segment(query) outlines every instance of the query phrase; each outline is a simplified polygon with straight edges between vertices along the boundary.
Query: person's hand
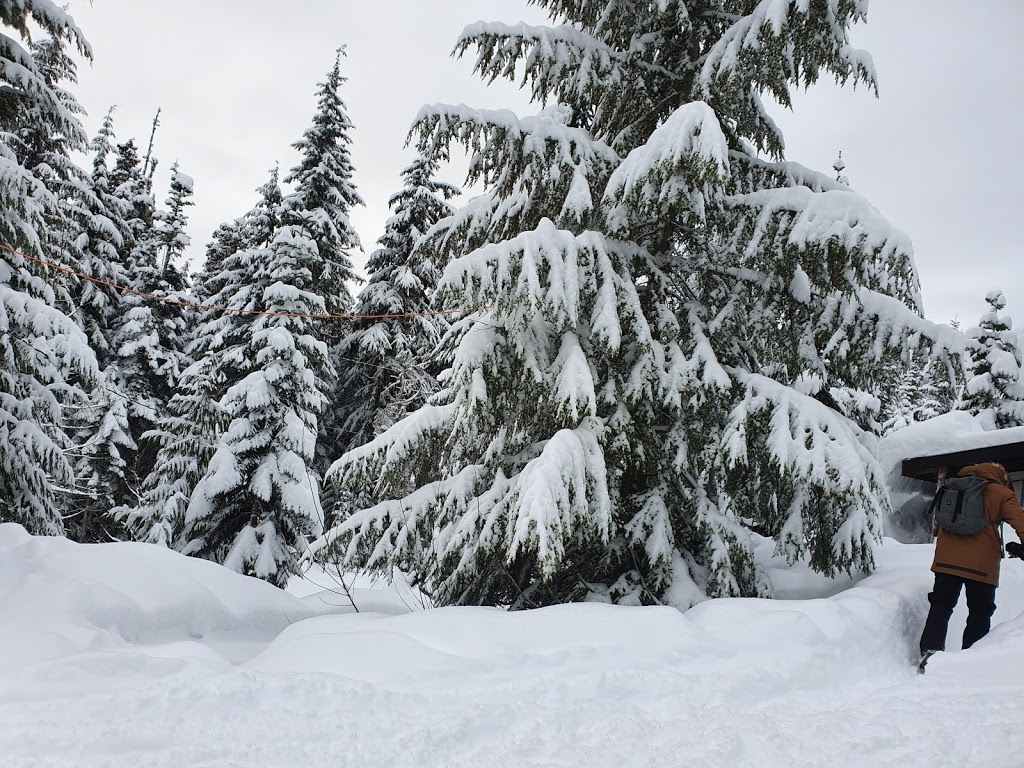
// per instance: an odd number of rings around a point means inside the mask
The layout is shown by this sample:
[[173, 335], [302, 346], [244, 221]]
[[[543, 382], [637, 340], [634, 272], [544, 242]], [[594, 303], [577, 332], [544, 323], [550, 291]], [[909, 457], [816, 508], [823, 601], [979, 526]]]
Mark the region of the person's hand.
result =
[[1024, 558], [1024, 545], [1017, 542], [1007, 542], [1005, 546], [1006, 551], [1009, 557], [1014, 558]]

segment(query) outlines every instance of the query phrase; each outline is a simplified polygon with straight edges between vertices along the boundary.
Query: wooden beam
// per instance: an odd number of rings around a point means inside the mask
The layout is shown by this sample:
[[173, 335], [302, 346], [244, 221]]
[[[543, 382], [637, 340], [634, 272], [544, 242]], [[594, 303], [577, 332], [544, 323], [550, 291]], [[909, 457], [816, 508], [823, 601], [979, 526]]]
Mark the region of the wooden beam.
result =
[[902, 464], [902, 476], [910, 478], [915, 478], [934, 482], [940, 469], [949, 466], [965, 466], [973, 464], [990, 462], [1002, 464], [1010, 472], [1024, 472], [1024, 442], [998, 445], [904, 460]]

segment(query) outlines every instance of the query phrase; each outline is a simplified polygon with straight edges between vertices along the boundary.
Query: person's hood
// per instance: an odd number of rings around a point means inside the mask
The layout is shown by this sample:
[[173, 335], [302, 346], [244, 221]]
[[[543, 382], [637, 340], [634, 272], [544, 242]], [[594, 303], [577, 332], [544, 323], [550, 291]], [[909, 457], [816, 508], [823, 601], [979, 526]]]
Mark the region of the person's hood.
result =
[[1004, 467], [1000, 464], [994, 463], [981, 463], [964, 467], [957, 475], [962, 477], [969, 475], [978, 477], [998, 483], [1012, 488], [1012, 484], [1008, 473]]

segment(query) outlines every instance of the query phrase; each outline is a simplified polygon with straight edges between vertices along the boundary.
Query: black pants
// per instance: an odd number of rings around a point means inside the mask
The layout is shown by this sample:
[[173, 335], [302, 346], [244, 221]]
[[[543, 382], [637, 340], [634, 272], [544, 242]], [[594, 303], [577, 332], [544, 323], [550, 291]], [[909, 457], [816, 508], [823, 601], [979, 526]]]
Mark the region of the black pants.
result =
[[944, 650], [948, 624], [959, 598], [961, 587], [965, 585], [969, 612], [961, 646], [966, 650], [988, 633], [991, 625], [991, 618], [995, 610], [995, 597], [996, 587], [989, 584], [944, 573], [936, 573], [933, 591], [929, 594], [930, 608], [920, 643], [921, 653], [930, 650]]

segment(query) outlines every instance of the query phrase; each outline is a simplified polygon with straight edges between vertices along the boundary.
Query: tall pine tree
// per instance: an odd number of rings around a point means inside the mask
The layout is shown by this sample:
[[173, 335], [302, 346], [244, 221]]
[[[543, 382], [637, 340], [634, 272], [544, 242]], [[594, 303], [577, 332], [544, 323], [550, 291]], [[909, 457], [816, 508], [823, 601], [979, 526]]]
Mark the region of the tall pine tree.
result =
[[[251, 317], [209, 310], [191, 310], [194, 329], [183, 355], [193, 362], [176, 377], [177, 385], [154, 429], [149, 432], [145, 444], [156, 453], [152, 471], [147, 475], [139, 503], [119, 510], [139, 539], [181, 550], [191, 540], [184, 530], [186, 510], [198, 483], [203, 477], [230, 419], [219, 403], [230, 385], [241, 380], [249, 371], [244, 357], [226, 353], [244, 349], [246, 335], [251, 331]], [[268, 245], [277, 205], [282, 201], [275, 168], [270, 181], [258, 189], [260, 200], [248, 215], [219, 225], [207, 247], [203, 268], [194, 276], [191, 296], [198, 303], [214, 304], [236, 298], [236, 288], [248, 285], [254, 269], [250, 244]], [[254, 296], [246, 293], [241, 309], [253, 310]]]
[[831, 390], [873, 392], [895, 359], [905, 363], [919, 341], [930, 347], [961, 343], [919, 316], [919, 287], [909, 241], [845, 184], [782, 159], [783, 139], [758, 95], [767, 92], [788, 106], [791, 88], [812, 84], [823, 74], [874, 85], [870, 58], [849, 46], [848, 27], [866, 15], [866, 1], [791, 4], [735, 2], [581, 3], [570, 0], [540, 0], [559, 27], [480, 23], [465, 29], [455, 51], [478, 47], [476, 68], [485, 79], [523, 77], [545, 109], [534, 117], [440, 105], [423, 108], [416, 127], [420, 150], [433, 155], [458, 142], [470, 152], [469, 179], [487, 190], [437, 232], [437, 245], [451, 258], [438, 287], [444, 303], [476, 314], [455, 328], [459, 345], [439, 397], [365, 446], [342, 456], [331, 472], [344, 490], [373, 486], [384, 501], [343, 521], [317, 545], [338, 548], [352, 564], [386, 571], [402, 566], [441, 602], [529, 606], [593, 596], [624, 602], [690, 603], [699, 595], [769, 595], [770, 584], [755, 562], [751, 531], [775, 537], [780, 553], [825, 573], [871, 568], [887, 500], [882, 474], [855, 425], [835, 410]]
[[[353, 167], [350, 150], [352, 125], [339, 92], [346, 79], [340, 74], [344, 48], [337, 51], [334, 63], [325, 80], [316, 87], [317, 105], [311, 125], [293, 146], [300, 154], [300, 162], [290, 170], [284, 181], [293, 185], [291, 192], [284, 197], [280, 210], [280, 224], [299, 228], [317, 247], [318, 259], [310, 265], [313, 269], [313, 283], [325, 300], [326, 314], [345, 315], [351, 311], [353, 301], [350, 286], [362, 282], [353, 267], [351, 254], [362, 247], [350, 220], [350, 212], [355, 206], [365, 205], [353, 182]], [[318, 437], [318, 475], [325, 470], [330, 458], [338, 455], [331, 441], [337, 437], [333, 416], [338, 402], [344, 397], [335, 375], [325, 383], [327, 421], [320, 421], [321, 433]], [[348, 323], [336, 319], [319, 320], [312, 327], [314, 335], [329, 345], [332, 371], [345, 369], [338, 347], [348, 329]]]
[[279, 181], [279, 168], [275, 165], [267, 182], [256, 190], [260, 194], [260, 198], [256, 206], [245, 215], [242, 230], [242, 234], [246, 247], [261, 248], [269, 246], [280, 225], [281, 208], [283, 201], [283, 196]]
[[[282, 201], [280, 223], [301, 228], [316, 245], [319, 255], [318, 271], [312, 275], [315, 284], [322, 287], [323, 294], [327, 299], [327, 313], [344, 314], [351, 310], [352, 297], [349, 285], [360, 282], [351, 259], [352, 251], [361, 249], [360, 241], [348, 215], [355, 206], [365, 205], [352, 180], [354, 170], [349, 149], [352, 125], [338, 90], [348, 80], [341, 75], [341, 59], [345, 49], [338, 49], [333, 67], [317, 89], [317, 108], [311, 125], [293, 146], [300, 154], [300, 161], [283, 180], [293, 189]], [[321, 335], [331, 345], [344, 336], [337, 322], [328, 321], [321, 324]]]
[[970, 342], [969, 350], [973, 358], [972, 374], [967, 383], [961, 408], [977, 415], [987, 413], [999, 429], [1024, 425], [1024, 377], [1021, 373], [1022, 357], [1017, 335], [1012, 329], [1012, 319], [999, 313], [1007, 306], [1002, 291], [996, 290], [988, 293], [985, 298], [991, 309], [982, 317], [978, 327], [966, 332]]
[[225, 260], [224, 268], [242, 273], [244, 281], [225, 281], [225, 287], [212, 301], [219, 306], [243, 308], [259, 314], [212, 321], [206, 332], [225, 325], [225, 333], [209, 343], [205, 360], [215, 357], [232, 368], [219, 374], [228, 387], [219, 405], [230, 422], [192, 494], [183, 522], [183, 552], [218, 561], [233, 569], [284, 586], [290, 576], [298, 571], [298, 560], [309, 540], [322, 532], [317, 481], [311, 469], [320, 413], [324, 404], [323, 382], [332, 376], [325, 343], [315, 338], [310, 314], [323, 314], [326, 301], [311, 278], [319, 264], [317, 245], [296, 226], [285, 226], [278, 231], [269, 247], [244, 250]]
[[439, 275], [435, 260], [425, 248], [417, 248], [423, 236], [439, 221], [455, 213], [448, 200], [460, 194], [458, 187], [434, 179], [439, 161], [420, 156], [402, 172], [404, 186], [388, 200], [393, 212], [379, 241], [381, 247], [372, 254], [366, 266], [369, 277], [358, 298], [352, 329], [338, 350], [343, 364], [338, 391], [343, 394], [331, 413], [340, 433], [328, 440], [328, 446], [339, 450], [336, 456], [375, 437], [411, 411], [418, 409], [435, 388], [434, 379], [423, 367], [448, 326], [443, 316], [432, 314], [432, 298]]
[[79, 270], [87, 279], [81, 279], [76, 297], [77, 315], [100, 364], [101, 378], [89, 407], [77, 410], [69, 420], [77, 432], [78, 456], [76, 463], [77, 485], [86, 495], [71, 498], [68, 534], [79, 541], [102, 541], [121, 537], [109, 510], [132, 499], [135, 484], [133, 474], [134, 456], [137, 448], [129, 422], [129, 397], [125, 391], [128, 382], [121, 368], [115, 340], [117, 326], [123, 313], [121, 287], [128, 284], [123, 255], [131, 252], [134, 237], [127, 221], [128, 203], [114, 193], [108, 161], [113, 151], [113, 110], [105, 116], [98, 134], [90, 145], [93, 156], [92, 171], [79, 214], [82, 228], [74, 246], [81, 255]]
[[[336, 364], [340, 372], [335, 401], [323, 416], [318, 451], [319, 465], [323, 470], [342, 453], [377, 436], [410, 412], [419, 408], [438, 387], [430, 358], [448, 325], [446, 317], [432, 313], [432, 299], [439, 275], [437, 263], [427, 249], [418, 247], [423, 237], [437, 222], [455, 212], [447, 201], [461, 192], [457, 187], [434, 179], [439, 160], [420, 156], [403, 171], [404, 187], [388, 200], [393, 211], [376, 250], [367, 262], [368, 281], [358, 296], [352, 330], [338, 348]], [[347, 514], [353, 504], [365, 504], [369, 493], [339, 495], [328, 485], [321, 496], [328, 522]]]
[[68, 151], [85, 149], [86, 139], [73, 98], [54, 84], [52, 73], [38, 63], [26, 47], [32, 25], [50, 35], [59, 48], [71, 46], [88, 59], [92, 54], [87, 42], [71, 18], [51, 3], [38, 0], [0, 0], [0, 123], [0, 413], [0, 520], [21, 523], [34, 533], [61, 533], [64, 529], [58, 494], [73, 485], [73, 469], [65, 453], [72, 443], [63, 425], [63, 407], [69, 405], [81, 406], [98, 375], [95, 357], [78, 325], [57, 307], [64, 287], [62, 279], [33, 259], [62, 257], [48, 248], [68, 221], [60, 206], [63, 190], [53, 189], [53, 178], [40, 172], [45, 162], [29, 168], [25, 160], [30, 153], [24, 140], [27, 131], [42, 137], [62, 136]]

